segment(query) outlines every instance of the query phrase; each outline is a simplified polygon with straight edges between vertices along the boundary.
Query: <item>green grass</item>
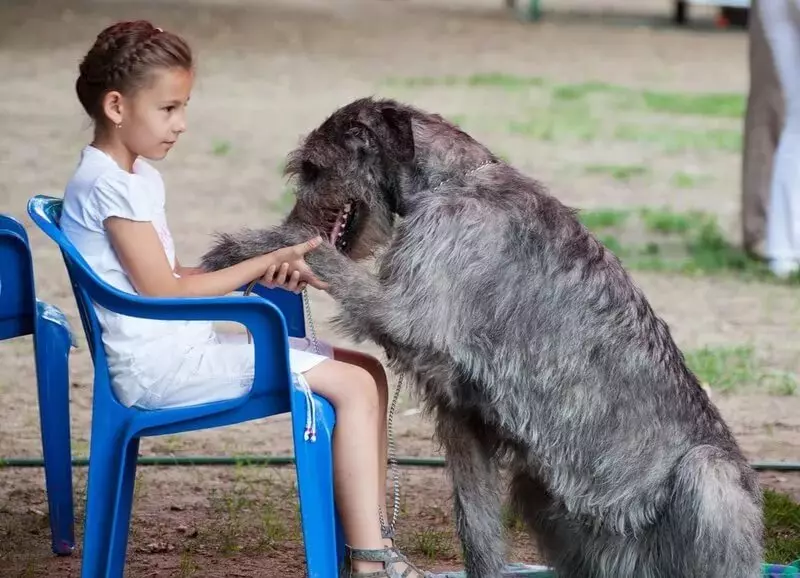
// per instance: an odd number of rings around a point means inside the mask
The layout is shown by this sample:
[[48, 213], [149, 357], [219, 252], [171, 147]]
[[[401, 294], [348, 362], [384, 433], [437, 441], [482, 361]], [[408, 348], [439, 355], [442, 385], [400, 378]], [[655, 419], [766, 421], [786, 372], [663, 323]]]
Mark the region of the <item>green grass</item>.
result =
[[571, 141], [588, 142], [607, 140], [636, 143], [653, 146], [668, 154], [695, 152], [712, 152], [739, 153], [742, 147], [742, 129], [688, 129], [665, 124], [636, 124], [628, 122], [610, 126], [602, 116], [594, 113], [588, 102], [581, 100], [561, 102], [552, 100], [548, 106], [529, 109], [506, 123], [508, 132], [532, 139], [553, 142], [567, 142]]
[[743, 94], [721, 93], [693, 94], [646, 91], [642, 95], [646, 108], [656, 112], [689, 115], [697, 115], [713, 117], [720, 117], [739, 118], [743, 117], [746, 107], [746, 98]]
[[635, 178], [644, 176], [649, 174], [649, 169], [641, 165], [607, 165], [600, 164], [596, 165], [588, 165], [585, 170], [589, 174], [598, 174], [607, 175], [620, 182], [629, 182]]
[[213, 516], [211, 525], [206, 532], [211, 538], [218, 552], [225, 557], [241, 552], [261, 552], [275, 548], [288, 539], [293, 539], [299, 532], [299, 518], [296, 511], [287, 512], [288, 507], [298, 504], [293, 485], [276, 485], [271, 478], [265, 479], [259, 476], [259, 468], [237, 464], [234, 484], [222, 490], [213, 489], [210, 500]]
[[618, 106], [627, 108], [633, 106], [660, 113], [686, 115], [695, 115], [711, 117], [740, 118], [745, 114], [746, 98], [743, 94], [731, 93], [681, 93], [646, 90], [642, 91], [603, 82], [585, 82], [576, 84], [560, 85], [553, 88], [552, 94], [555, 99], [572, 100], [584, 99], [594, 94], [605, 94], [615, 97]]
[[702, 174], [695, 174], [679, 171], [674, 173], [670, 179], [671, 186], [681, 189], [690, 189], [709, 184], [713, 180], [710, 175]]
[[520, 115], [520, 118], [508, 121], [507, 128], [510, 133], [538, 140], [554, 142], [574, 141], [591, 142], [601, 136], [602, 124], [601, 119], [594, 116], [588, 104], [584, 102], [568, 103], [551, 102], [549, 106], [530, 110], [524, 115]]
[[[727, 240], [714, 216], [700, 212], [676, 212], [666, 208], [641, 208], [637, 209], [605, 209], [580, 212], [580, 219], [628, 268], [635, 269], [698, 275], [714, 275], [723, 274], [734, 275], [742, 279], [779, 282], [769, 272], [765, 264], [750, 257], [739, 247], [732, 244]], [[796, 283], [798, 279], [793, 279], [782, 283]]]
[[382, 83], [389, 86], [397, 86], [414, 88], [427, 87], [456, 86], [487, 87], [498, 88], [506, 90], [517, 90], [525, 88], [543, 86], [546, 82], [540, 77], [524, 77], [502, 73], [479, 73], [463, 77], [451, 75], [439, 77], [428, 76], [400, 78], [388, 78]]
[[274, 212], [281, 214], [285, 214], [294, 206], [295, 200], [293, 189], [287, 185], [278, 198], [270, 203], [270, 209]]
[[741, 347], [706, 347], [685, 353], [687, 364], [701, 382], [709, 384], [714, 391], [732, 392], [759, 381], [761, 371], [756, 361], [752, 347]]
[[541, 77], [530, 77], [498, 72], [490, 72], [463, 76], [453, 75], [398, 78], [388, 78], [381, 84], [413, 88], [466, 86], [471, 87], [486, 87], [509, 91], [538, 87], [549, 90], [555, 101], [573, 101], [584, 100], [594, 95], [604, 95], [611, 96], [618, 108], [628, 109], [632, 107], [659, 113], [669, 114], [742, 119], [746, 106], [746, 96], [741, 93], [681, 93], [665, 91], [641, 90], [600, 81], [590, 81], [572, 84], [559, 84], [553, 85]]
[[216, 140], [212, 145], [212, 154], [215, 156], [227, 156], [231, 151], [232, 145], [229, 141], [225, 140]]
[[413, 531], [410, 537], [410, 551], [421, 555], [431, 560], [446, 558], [451, 555], [450, 540], [447, 534], [443, 531], [431, 529]]
[[591, 81], [577, 84], [559, 85], [552, 89], [552, 97], [556, 100], [581, 100], [593, 94], [609, 94], [622, 96], [626, 96], [634, 92], [629, 89], [602, 82]]
[[678, 213], [663, 209], [643, 208], [638, 212], [647, 230], [655, 233], [684, 235], [692, 229], [694, 223], [698, 222], [705, 217], [702, 213]]
[[800, 505], [787, 495], [766, 488], [764, 492], [765, 540], [765, 547], [764, 558], [767, 562], [777, 564], [788, 564], [800, 557]]
[[740, 152], [742, 147], [742, 132], [738, 129], [718, 129], [692, 130], [664, 125], [640, 125], [629, 123], [624, 123], [617, 126], [613, 136], [616, 140], [655, 145], [670, 154], [692, 151], [717, 151], [735, 153]]
[[744, 389], [757, 390], [771, 395], [790, 396], [796, 394], [798, 381], [797, 375], [773, 370], [762, 364], [756, 357], [754, 349], [749, 346], [737, 346], [733, 347], [706, 347], [684, 353], [687, 364], [701, 382], [707, 383], [715, 391], [733, 393]]
[[[741, 152], [743, 131], [738, 127], [682, 128], [671, 124], [671, 116], [689, 116], [713, 118], [741, 118], [745, 108], [745, 96], [737, 93], [682, 93], [636, 89], [599, 81], [570, 84], [553, 84], [539, 77], [529, 77], [497, 72], [491, 72], [463, 76], [455, 75], [385, 79], [384, 85], [417, 89], [439, 87], [491, 89], [508, 93], [520, 93], [518, 106], [514, 104], [502, 127], [510, 133], [548, 142], [592, 142], [602, 139], [616, 140], [651, 145], [669, 154], [699, 151]], [[664, 117], [660, 123], [642, 125], [629, 121], [615, 126], [608, 121], [615, 116], [608, 111], [617, 111], [630, 120], [632, 113], [655, 113]], [[675, 177], [674, 186], [690, 188], [704, 182], [683, 173]], [[539, 94], [541, 98], [531, 100], [530, 92]], [[492, 121], [497, 127], [497, 118]]]
[[578, 214], [582, 223], [588, 228], [596, 232], [611, 228], [622, 227], [631, 215], [631, 211], [614, 209], [598, 209], [600, 210], [582, 211]]

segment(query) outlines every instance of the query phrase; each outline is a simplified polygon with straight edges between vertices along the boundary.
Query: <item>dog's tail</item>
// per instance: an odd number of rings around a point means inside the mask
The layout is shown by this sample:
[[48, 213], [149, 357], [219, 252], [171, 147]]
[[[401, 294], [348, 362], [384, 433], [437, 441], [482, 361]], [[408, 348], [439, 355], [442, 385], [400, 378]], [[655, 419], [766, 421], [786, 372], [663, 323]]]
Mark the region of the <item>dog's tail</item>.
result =
[[663, 576], [686, 576], [710, 578], [756, 578], [761, 576], [761, 565], [763, 529], [762, 498], [755, 473], [743, 462], [715, 446], [698, 446], [689, 451], [681, 460], [675, 473], [671, 511], [666, 526], [661, 529], [669, 534], [672, 548], [662, 551]]

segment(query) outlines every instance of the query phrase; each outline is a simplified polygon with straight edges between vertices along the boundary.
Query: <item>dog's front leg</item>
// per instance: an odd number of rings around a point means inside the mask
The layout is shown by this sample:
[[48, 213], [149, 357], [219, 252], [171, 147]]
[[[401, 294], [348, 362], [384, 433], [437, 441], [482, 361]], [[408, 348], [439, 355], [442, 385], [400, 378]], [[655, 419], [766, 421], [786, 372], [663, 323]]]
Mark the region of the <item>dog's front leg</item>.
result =
[[492, 460], [487, 438], [479, 435], [481, 428], [474, 428], [474, 421], [454, 413], [439, 411], [437, 417], [437, 435], [446, 450], [446, 459], [454, 490], [454, 511], [457, 529], [462, 546], [467, 578], [500, 578], [504, 563], [504, 536], [501, 515], [499, 476]]
[[357, 341], [369, 339], [384, 347], [390, 348], [394, 345], [389, 329], [391, 323], [393, 311], [388, 302], [388, 293], [377, 278], [362, 266], [335, 250], [331, 245], [326, 243], [306, 255], [306, 260], [314, 274], [329, 285], [328, 292], [339, 304], [339, 311], [332, 321], [337, 328]]
[[[387, 329], [391, 309], [386, 306], [387, 294], [381, 290], [377, 278], [360, 265], [338, 252], [328, 242], [306, 254], [306, 261], [318, 277], [330, 285], [328, 292], [340, 303], [340, 311], [334, 321], [338, 328], [357, 340], [370, 339], [385, 347], [393, 347]], [[268, 229], [245, 229], [232, 233], [219, 234], [213, 245], [201, 258], [201, 267], [207, 271], [219, 270], [284, 247], [303, 242], [314, 236], [313, 232], [301, 226], [284, 224]]]

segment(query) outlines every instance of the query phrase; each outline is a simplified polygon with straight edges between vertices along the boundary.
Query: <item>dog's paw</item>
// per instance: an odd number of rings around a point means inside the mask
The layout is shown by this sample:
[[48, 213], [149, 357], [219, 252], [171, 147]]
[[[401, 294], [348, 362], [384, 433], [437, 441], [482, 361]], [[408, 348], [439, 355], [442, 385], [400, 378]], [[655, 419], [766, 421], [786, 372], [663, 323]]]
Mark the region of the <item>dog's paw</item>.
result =
[[328, 242], [323, 242], [321, 245], [306, 254], [305, 259], [309, 266], [316, 276], [331, 286], [329, 291], [335, 298], [336, 294], [335, 288], [344, 284], [343, 281], [347, 279], [347, 271], [350, 267], [350, 260], [337, 251], [333, 245]]

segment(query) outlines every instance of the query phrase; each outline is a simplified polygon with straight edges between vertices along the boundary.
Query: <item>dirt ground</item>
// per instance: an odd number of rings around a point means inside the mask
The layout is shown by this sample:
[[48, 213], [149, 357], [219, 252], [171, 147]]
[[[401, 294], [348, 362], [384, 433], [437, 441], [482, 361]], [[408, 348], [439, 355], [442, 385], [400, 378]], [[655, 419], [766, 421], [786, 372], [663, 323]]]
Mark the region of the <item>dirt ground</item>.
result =
[[[191, 100], [191, 128], [166, 161], [158, 165], [167, 183], [169, 216], [182, 263], [191, 263], [205, 250], [212, 231], [271, 224], [287, 205], [280, 168], [287, 152], [331, 111], [354, 98], [372, 94], [393, 96], [460, 120], [466, 129], [517, 165], [545, 182], [562, 200], [579, 208], [645, 206], [703, 210], [715, 214], [733, 241], [738, 242], [740, 156], [737, 150], [690, 145], [667, 151], [657, 143], [603, 137], [605, 125], [630, 123], [641, 128], [665, 118], [594, 103], [590, 139], [572, 124], [553, 124], [546, 134], [507, 129], [520, 118], [559, 112], [542, 103], [543, 86], [603, 83], [635, 90], [745, 93], [748, 79], [745, 32], [713, 30], [711, 11], [695, 10], [692, 28], [680, 30], [670, 27], [668, 0], [544, 1], [549, 16], [537, 25], [518, 21], [495, 0], [316, 0], [152, 2], [127, 0], [26, 2], [11, 0], [0, 7], [0, 210], [21, 219], [28, 228], [34, 251], [39, 297], [65, 310], [80, 342], [71, 359], [73, 454], [88, 455], [92, 367], [59, 254], [28, 220], [24, 204], [33, 193], [60, 194], [91, 131], [73, 91], [78, 61], [103, 26], [119, 18], [144, 17], [187, 36], [199, 58], [199, 77]], [[128, 577], [204, 576], [300, 576], [303, 571], [302, 544], [297, 534], [291, 468], [140, 468], [129, 544]], [[772, 283], [745, 283], [728, 277], [690, 277], [634, 271], [634, 276], [683, 348], [752, 346], [760, 360], [773, 369], [796, 373], [797, 289]], [[50, 555], [42, 469], [0, 469], [0, 577], [78, 577], [81, 549], [68, 559]], [[442, 470], [402, 468], [401, 543], [426, 569], [457, 568], [460, 552], [453, 535], [448, 485]], [[795, 395], [775, 395], [752, 387], [713, 397], [751, 460], [796, 460], [800, 454], [800, 405]], [[0, 457], [39, 456], [41, 449], [30, 339], [19, 339], [0, 345]], [[142, 441], [143, 455], [291, 454], [289, 423], [284, 417], [227, 428]], [[415, 401], [404, 395], [395, 421], [399, 455], [439, 456], [430, 425], [415, 414]], [[669, 122], [689, 130], [741, 130], [739, 118], [670, 117]], [[312, 308], [319, 335], [340, 345], [350, 345], [332, 332], [326, 320], [335, 306], [326, 295], [312, 292]], [[529, 85], [474, 86], [440, 80], [479, 74], [534, 79]], [[585, 167], [597, 165], [647, 166], [647, 175], [627, 182]], [[509, 559], [535, 562], [536, 554], [524, 534], [511, 527]], [[800, 476], [765, 472], [764, 483], [800, 498]], [[86, 469], [76, 469], [79, 538]], [[675, 186], [671, 176], [679, 172], [700, 175], [695, 186]]]

